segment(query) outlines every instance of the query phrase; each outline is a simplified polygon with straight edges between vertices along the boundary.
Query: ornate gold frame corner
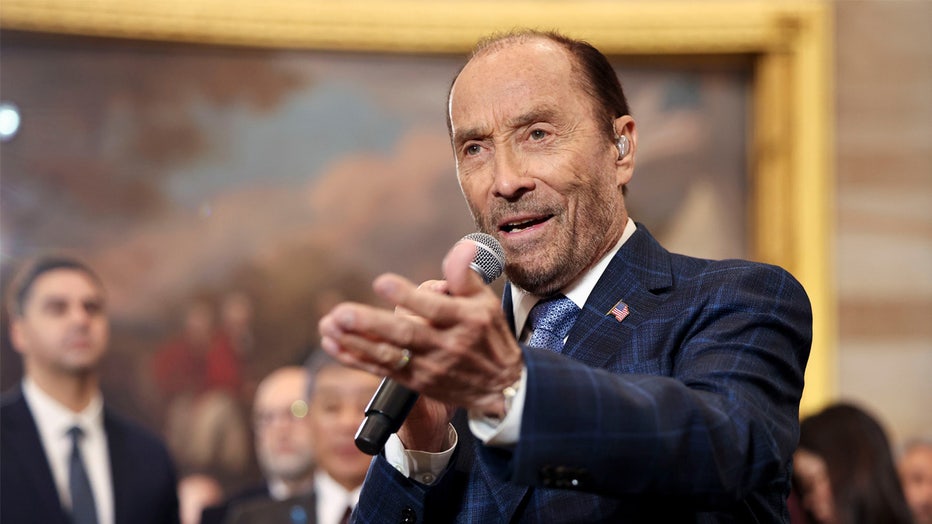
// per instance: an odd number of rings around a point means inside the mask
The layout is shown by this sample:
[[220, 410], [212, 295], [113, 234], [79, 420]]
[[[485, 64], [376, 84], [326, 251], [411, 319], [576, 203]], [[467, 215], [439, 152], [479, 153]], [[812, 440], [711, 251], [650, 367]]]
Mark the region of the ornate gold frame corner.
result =
[[310, 0], [162, 0], [4, 0], [0, 5], [0, 29], [237, 46], [405, 53], [463, 53], [482, 35], [515, 27], [554, 29], [588, 40], [610, 55], [657, 56], [746, 55], [753, 60], [752, 146], [749, 152], [752, 193], [749, 204], [752, 257], [788, 268], [804, 285], [813, 304], [814, 336], [801, 411], [805, 416], [833, 399], [836, 391], [836, 308], [831, 270], [834, 266], [831, 244], [834, 211], [833, 202], [831, 9], [823, 0], [775, 2], [759, 1], [657, 2], [639, 1], [569, 0], [434, 2], [428, 0], [364, 1]]

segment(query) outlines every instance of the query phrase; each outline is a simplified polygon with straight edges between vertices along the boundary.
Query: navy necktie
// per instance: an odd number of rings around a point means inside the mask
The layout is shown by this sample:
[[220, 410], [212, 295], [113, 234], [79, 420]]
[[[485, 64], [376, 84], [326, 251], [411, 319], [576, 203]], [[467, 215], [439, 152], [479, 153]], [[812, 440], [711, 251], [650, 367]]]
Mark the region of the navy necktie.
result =
[[83, 437], [83, 430], [79, 427], [75, 426], [67, 431], [72, 440], [72, 450], [69, 467], [69, 486], [72, 502], [72, 524], [97, 524], [96, 510], [92, 488], [83, 461], [78, 441]]
[[531, 310], [529, 314], [529, 321], [533, 332], [527, 344], [532, 347], [545, 348], [560, 353], [563, 347], [564, 340], [572, 327], [580, 310], [578, 306], [562, 294], [547, 299], [539, 301]]
[[339, 523], [340, 524], [349, 524], [351, 521], [350, 516], [351, 518], [352, 507], [348, 506], [344, 514]]

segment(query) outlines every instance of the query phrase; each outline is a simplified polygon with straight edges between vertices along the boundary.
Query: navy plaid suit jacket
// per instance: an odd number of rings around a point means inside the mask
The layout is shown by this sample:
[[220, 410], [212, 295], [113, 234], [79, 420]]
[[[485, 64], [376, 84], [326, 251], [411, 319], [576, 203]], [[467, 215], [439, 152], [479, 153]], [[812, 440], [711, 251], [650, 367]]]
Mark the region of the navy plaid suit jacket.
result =
[[[453, 461], [439, 481], [428, 487], [403, 477], [380, 455], [372, 462], [354, 522], [577, 523], [604, 522], [786, 522], [792, 455], [798, 440], [798, 408], [811, 341], [811, 309], [805, 291], [793, 277], [778, 267], [738, 260], [708, 261], [669, 253], [641, 226], [619, 251], [593, 291], [570, 332], [562, 355], [524, 346], [527, 386], [520, 439], [513, 449], [488, 448], [472, 436], [461, 412], [455, 421], [460, 440]], [[621, 299], [629, 305], [630, 315], [620, 322], [607, 312]], [[508, 316], [512, 312], [510, 292], [507, 288], [503, 302]]]

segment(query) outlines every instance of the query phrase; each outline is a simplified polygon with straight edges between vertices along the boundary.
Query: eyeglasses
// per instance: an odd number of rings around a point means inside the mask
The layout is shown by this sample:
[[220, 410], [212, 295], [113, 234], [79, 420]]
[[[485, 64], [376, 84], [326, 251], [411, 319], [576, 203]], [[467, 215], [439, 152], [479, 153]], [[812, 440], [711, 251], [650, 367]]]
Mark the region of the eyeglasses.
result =
[[262, 428], [270, 426], [277, 420], [282, 420], [287, 423], [292, 423], [305, 418], [308, 413], [308, 406], [306, 401], [300, 399], [292, 402], [289, 408], [257, 410], [254, 414], [253, 423], [258, 428]]

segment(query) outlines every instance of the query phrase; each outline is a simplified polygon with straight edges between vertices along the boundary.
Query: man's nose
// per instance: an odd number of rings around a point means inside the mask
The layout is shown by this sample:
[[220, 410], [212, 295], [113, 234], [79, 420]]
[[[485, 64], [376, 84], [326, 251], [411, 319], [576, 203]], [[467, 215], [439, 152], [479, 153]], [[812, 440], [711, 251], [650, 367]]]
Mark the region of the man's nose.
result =
[[94, 316], [81, 304], [75, 304], [68, 307], [68, 319], [75, 323], [85, 325], [89, 323]]
[[365, 416], [365, 405], [360, 406], [355, 403], [344, 406], [335, 414], [334, 421], [334, 425], [347, 433], [354, 434]]
[[535, 188], [535, 180], [529, 173], [527, 161], [521, 154], [506, 146], [496, 148], [493, 164], [493, 191], [496, 196], [509, 200], [516, 199], [526, 192]]

